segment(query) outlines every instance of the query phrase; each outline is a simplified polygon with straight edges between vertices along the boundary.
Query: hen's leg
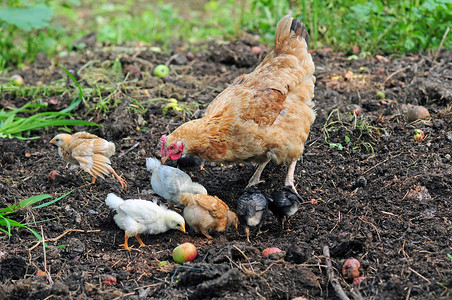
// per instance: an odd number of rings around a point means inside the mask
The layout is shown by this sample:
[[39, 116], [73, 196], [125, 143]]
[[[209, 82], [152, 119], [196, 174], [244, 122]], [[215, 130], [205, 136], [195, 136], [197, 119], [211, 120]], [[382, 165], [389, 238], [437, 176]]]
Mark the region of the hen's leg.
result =
[[120, 246], [124, 249], [130, 251], [133, 246], [131, 247], [128, 246], [128, 236], [129, 235], [125, 234], [125, 242], [122, 244], [118, 246]]
[[115, 172], [113, 168], [110, 168], [109, 170], [115, 177], [120, 183], [122, 188], [125, 190], [127, 190], [127, 184], [126, 180], [121, 177], [122, 175], [122, 173], [120, 177], [116, 172]]
[[288, 169], [288, 172], [285, 181], [285, 186], [290, 187], [298, 196], [298, 193], [294, 185], [294, 173], [296, 165], [297, 160], [294, 160], [290, 165]]
[[141, 239], [139, 235], [136, 235], [135, 237], [138, 241], [140, 244], [139, 248], [143, 247], [147, 247], [146, 246], [142, 240]]
[[256, 185], [263, 182], [263, 181], [260, 180], [260, 177], [265, 167], [268, 163], [270, 160], [271, 159], [267, 159], [264, 163], [260, 164], [253, 175], [248, 184], [246, 187], [247, 188], [252, 187], [250, 186]]

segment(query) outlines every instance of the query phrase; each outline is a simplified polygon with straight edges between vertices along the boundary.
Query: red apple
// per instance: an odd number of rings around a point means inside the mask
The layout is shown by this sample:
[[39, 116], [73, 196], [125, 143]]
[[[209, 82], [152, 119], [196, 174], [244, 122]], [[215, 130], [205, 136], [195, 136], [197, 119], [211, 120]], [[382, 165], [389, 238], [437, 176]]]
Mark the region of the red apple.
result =
[[174, 261], [181, 264], [187, 261], [191, 261], [195, 258], [197, 254], [197, 250], [195, 246], [191, 243], [185, 243], [176, 247], [173, 251], [173, 257]]

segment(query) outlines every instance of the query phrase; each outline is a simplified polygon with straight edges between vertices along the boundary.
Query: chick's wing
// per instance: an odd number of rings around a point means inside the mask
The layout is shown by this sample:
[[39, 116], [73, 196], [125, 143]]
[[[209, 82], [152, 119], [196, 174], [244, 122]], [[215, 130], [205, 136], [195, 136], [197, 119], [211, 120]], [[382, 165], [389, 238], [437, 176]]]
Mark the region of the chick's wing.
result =
[[144, 225], [154, 223], [158, 218], [161, 214], [161, 208], [156, 204], [150, 201], [138, 199], [134, 200], [129, 200], [124, 202], [118, 207], [118, 211], [134, 219], [135, 221]]
[[159, 171], [159, 176], [163, 184], [169, 188], [170, 187], [179, 187], [191, 182], [191, 179], [189, 175], [182, 171], [176, 168], [165, 166], [159, 168], [158, 173]]
[[199, 206], [210, 213], [213, 217], [221, 219], [227, 216], [227, 213], [229, 209], [227, 205], [221, 200], [216, 196], [211, 196], [199, 194], [195, 196], [195, 200], [198, 205]]

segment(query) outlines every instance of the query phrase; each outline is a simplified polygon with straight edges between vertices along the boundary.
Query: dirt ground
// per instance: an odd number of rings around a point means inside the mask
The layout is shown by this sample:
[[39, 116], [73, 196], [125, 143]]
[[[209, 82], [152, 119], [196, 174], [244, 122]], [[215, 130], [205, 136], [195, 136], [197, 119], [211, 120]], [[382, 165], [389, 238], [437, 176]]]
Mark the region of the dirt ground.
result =
[[[46, 221], [32, 226], [49, 240], [46, 248], [26, 229], [13, 229], [11, 238], [0, 234], [0, 299], [7, 299], [259, 299], [291, 299], [298, 296], [313, 299], [338, 299], [337, 295], [329, 281], [323, 247], [329, 246], [335, 276], [348, 297], [371, 299], [452, 299], [452, 263], [447, 254], [452, 252], [452, 113], [452, 51], [441, 51], [434, 61], [434, 53], [408, 57], [375, 57], [353, 60], [326, 49], [312, 52], [316, 67], [315, 99], [317, 114], [303, 157], [296, 167], [296, 186], [304, 201], [299, 211], [291, 218], [285, 231], [281, 230], [275, 218], [270, 213], [259, 236], [252, 230], [251, 243], [247, 243], [243, 227], [213, 236], [212, 241], [189, 230], [187, 234], [177, 231], [142, 238], [148, 247], [140, 248], [134, 237], [128, 241], [135, 246], [131, 252], [119, 249], [125, 233], [114, 224], [112, 211], [105, 205], [106, 194], [113, 192], [124, 198], [162, 199], [153, 193], [145, 166], [145, 157], [159, 157], [158, 141], [162, 134], [167, 134], [188, 119], [200, 117], [210, 101], [240, 74], [250, 72], [260, 60], [251, 51], [254, 42], [240, 42], [205, 45], [194, 55], [178, 49], [171, 56], [128, 47], [89, 48], [59, 60], [60, 64], [76, 72], [82, 85], [90, 86], [89, 71], [112, 65], [118, 57], [128, 81], [115, 96], [116, 107], [103, 114], [93, 113], [90, 101], [77, 109], [76, 117], [100, 123], [102, 127], [80, 128], [115, 142], [117, 153], [112, 159], [114, 168], [128, 180], [129, 188], [125, 193], [113, 178], [100, 179], [93, 185], [84, 185], [92, 179], [87, 174], [67, 169], [49, 140], [59, 131], [56, 127], [36, 133], [43, 138], [24, 142], [14, 139], [0, 139], [0, 208], [5, 207], [31, 196], [41, 194], [62, 195], [72, 190], [71, 194], [53, 205], [37, 209], [24, 209], [11, 217], [20, 222]], [[205, 186], [209, 193], [218, 196], [234, 210], [236, 200], [243, 191], [255, 168], [252, 164], [227, 166], [206, 162], [204, 171], [190, 171], [193, 179]], [[39, 57], [35, 64], [20, 73], [28, 84], [47, 83], [66, 76], [45, 57]], [[261, 189], [269, 192], [283, 185], [287, 166], [270, 165], [264, 171]], [[173, 248], [186, 241], [197, 246], [198, 255], [194, 261], [180, 265], [173, 262], [171, 255]], [[342, 265], [351, 256], [361, 261], [361, 282], [356, 285], [342, 277]], [[164, 115], [161, 108], [168, 102], [148, 99], [176, 98], [182, 106], [192, 107], [196, 101], [200, 108], [192, 115], [171, 109]], [[410, 105], [424, 105], [432, 117], [408, 123], [407, 114]], [[23, 105], [29, 98], [2, 93], [0, 107]], [[54, 109], [60, 109], [71, 102], [71, 95], [42, 97]], [[172, 70], [170, 76], [163, 79], [150, 76], [154, 65], [168, 62]], [[279, 257], [264, 258], [261, 253], [266, 247], [278, 247], [285, 252]], [[414, 129], [421, 129], [426, 137], [421, 141], [416, 141]], [[167, 260], [172, 264], [160, 267], [158, 262]], [[37, 276], [37, 270], [46, 271], [47, 276]], [[48, 173], [56, 169], [58, 173], [53, 179]]]

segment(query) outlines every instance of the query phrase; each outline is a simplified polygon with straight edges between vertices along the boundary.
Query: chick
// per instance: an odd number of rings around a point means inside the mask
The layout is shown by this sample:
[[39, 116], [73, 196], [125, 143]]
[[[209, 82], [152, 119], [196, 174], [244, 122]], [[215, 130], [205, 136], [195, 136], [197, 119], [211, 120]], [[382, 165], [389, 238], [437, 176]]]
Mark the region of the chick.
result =
[[209, 239], [213, 239], [210, 235], [211, 232], [223, 232], [228, 226], [233, 225], [237, 230], [238, 223], [238, 219], [235, 213], [229, 210], [229, 207], [221, 200], [216, 196], [212, 196], [200, 194], [195, 195], [188, 193], [179, 195], [178, 199], [181, 204], [185, 206], [183, 213], [185, 219], [189, 226], [194, 229], [197, 233], [201, 233]]
[[269, 199], [269, 208], [281, 224], [282, 231], [284, 230], [287, 219], [297, 212], [300, 206], [302, 199], [299, 195], [292, 190], [292, 188], [287, 186], [282, 189], [274, 191], [271, 196], [271, 199]]
[[206, 195], [207, 191], [201, 184], [193, 182], [188, 174], [176, 168], [164, 165], [156, 158], [146, 158], [146, 166], [148, 171], [152, 172], [151, 181], [151, 186], [156, 193], [167, 200], [171, 205], [178, 205], [180, 204], [177, 198], [182, 193], [202, 194]]
[[245, 229], [248, 243], [250, 241], [249, 237], [250, 235], [250, 231], [249, 226], [253, 227], [257, 226], [258, 230], [258, 235], [260, 232], [260, 228], [265, 219], [267, 212], [267, 196], [255, 187], [251, 187], [246, 189], [244, 193], [238, 198], [237, 203], [237, 214], [241, 224], [246, 224]]
[[93, 178], [91, 185], [94, 183], [97, 177], [104, 178], [104, 175], [113, 174], [121, 185], [125, 191], [127, 188], [127, 181], [117, 174], [111, 166], [111, 162], [109, 158], [115, 153], [115, 146], [114, 144], [87, 132], [79, 132], [72, 135], [64, 133], [56, 135], [50, 142], [58, 147], [58, 153], [63, 159], [73, 165], [80, 165], [82, 169], [89, 173]]
[[189, 154], [183, 153], [180, 158], [176, 161], [177, 167], [183, 170], [188, 171], [195, 171], [204, 170], [204, 163], [205, 161], [201, 158], [197, 156], [194, 156]]
[[128, 247], [128, 238], [134, 235], [140, 244], [139, 248], [146, 246], [141, 239], [139, 234], [157, 234], [165, 232], [171, 229], [177, 229], [185, 233], [185, 222], [183, 217], [174, 211], [170, 210], [165, 205], [158, 205], [154, 200], [154, 202], [138, 199], [134, 199], [124, 200], [113, 193], [107, 194], [106, 203], [109, 207], [117, 212], [114, 219], [119, 228], [125, 230], [125, 243], [120, 245], [123, 249], [130, 250], [134, 246]]

